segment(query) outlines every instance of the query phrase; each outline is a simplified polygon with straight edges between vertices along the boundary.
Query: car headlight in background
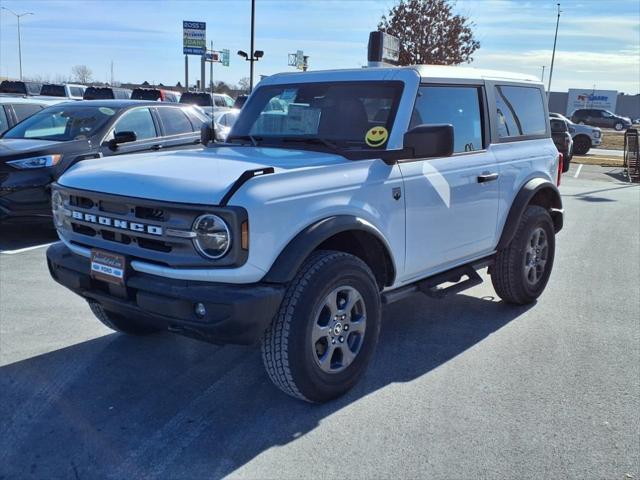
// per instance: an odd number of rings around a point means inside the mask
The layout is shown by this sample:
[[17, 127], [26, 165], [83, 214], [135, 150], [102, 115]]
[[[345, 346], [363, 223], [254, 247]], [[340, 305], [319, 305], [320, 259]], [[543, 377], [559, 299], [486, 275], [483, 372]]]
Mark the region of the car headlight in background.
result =
[[193, 231], [196, 235], [193, 239], [194, 244], [201, 255], [211, 259], [218, 259], [224, 256], [228, 251], [231, 245], [231, 235], [227, 223], [220, 217], [213, 214], [205, 214], [198, 217], [193, 224]]
[[50, 155], [46, 155], [10, 161], [6, 162], [9, 165], [17, 169], [30, 169], [47, 167], [51, 167], [57, 165], [60, 161], [63, 155], [59, 154], [52, 154]]
[[68, 211], [65, 209], [62, 194], [58, 190], [54, 190], [51, 197], [52, 211], [53, 218], [55, 227], [59, 229], [67, 228], [69, 223], [68, 218]]

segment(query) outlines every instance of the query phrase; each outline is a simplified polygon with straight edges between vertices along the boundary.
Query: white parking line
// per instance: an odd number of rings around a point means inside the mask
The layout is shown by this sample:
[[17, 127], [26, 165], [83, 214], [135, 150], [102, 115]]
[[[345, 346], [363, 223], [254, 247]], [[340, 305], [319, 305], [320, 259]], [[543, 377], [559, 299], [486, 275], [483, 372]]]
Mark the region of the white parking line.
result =
[[583, 164], [579, 164], [578, 168], [574, 176], [574, 178], [578, 178], [579, 175], [583, 166], [585, 165]]
[[46, 247], [56, 242], [51, 242], [49, 243], [44, 244], [13, 250], [0, 250], [0, 254], [11, 255], [22, 253], [41, 248]]

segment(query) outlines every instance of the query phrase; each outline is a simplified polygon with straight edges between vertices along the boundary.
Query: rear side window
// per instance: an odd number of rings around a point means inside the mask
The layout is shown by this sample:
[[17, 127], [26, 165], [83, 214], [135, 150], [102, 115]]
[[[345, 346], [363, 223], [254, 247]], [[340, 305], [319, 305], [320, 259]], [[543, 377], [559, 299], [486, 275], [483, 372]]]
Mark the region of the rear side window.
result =
[[126, 112], [118, 121], [114, 129], [115, 133], [130, 131], [135, 133], [138, 140], [153, 138], [157, 136], [154, 121], [148, 108], [136, 108], [136, 109]]
[[164, 134], [168, 136], [172, 135], [176, 135], [193, 132], [193, 126], [188, 118], [181, 108], [158, 108], [157, 111], [164, 129]]
[[8, 123], [8, 119], [3, 106], [1, 104], [0, 106], [0, 134], [4, 133], [9, 127]]
[[18, 122], [19, 122], [27, 118], [40, 111], [43, 107], [39, 105], [35, 104], [14, 104], [13, 106], [15, 114], [17, 118]]
[[69, 89], [71, 96], [78, 97], [82, 97], [84, 93], [84, 89], [80, 87], [69, 87]]
[[544, 135], [546, 131], [547, 120], [544, 111], [543, 97], [540, 89], [534, 87], [514, 86], [503, 85], [495, 87], [498, 133], [500, 138]]
[[466, 152], [483, 149], [483, 138], [482, 119], [480, 103], [480, 89], [476, 87], [425, 86], [420, 88], [411, 119], [410, 128], [423, 124], [451, 124], [454, 129], [454, 153]]
[[551, 127], [551, 131], [555, 133], [560, 132], [567, 132], [568, 130], [567, 125], [563, 120], [557, 119], [551, 119], [550, 122]]
[[65, 89], [63, 85], [46, 84], [42, 86], [41, 95], [46, 96], [66, 97]]

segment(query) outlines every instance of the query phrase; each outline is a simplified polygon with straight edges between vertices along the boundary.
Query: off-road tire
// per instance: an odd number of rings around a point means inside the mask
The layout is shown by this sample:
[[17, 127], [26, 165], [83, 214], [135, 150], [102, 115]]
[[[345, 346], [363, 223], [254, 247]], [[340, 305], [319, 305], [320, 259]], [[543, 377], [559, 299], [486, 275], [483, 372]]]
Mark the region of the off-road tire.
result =
[[[527, 207], [521, 219], [514, 237], [508, 245], [497, 252], [494, 264], [491, 269], [491, 278], [495, 291], [502, 300], [508, 303], [522, 305], [532, 303], [540, 296], [547, 284], [553, 265], [555, 250], [555, 235], [552, 220], [548, 211], [543, 207], [532, 205]], [[548, 254], [543, 274], [536, 285], [532, 287], [525, 279], [525, 262], [526, 248], [532, 234], [537, 228], [542, 228], [545, 232], [548, 244]]]
[[140, 336], [154, 333], [160, 330], [160, 329], [150, 326], [133, 319], [126, 318], [123, 316], [106, 310], [99, 304], [95, 302], [88, 302], [91, 310], [99, 321], [109, 328], [118, 332], [131, 335], [136, 335]]
[[[262, 356], [264, 365], [272, 382], [285, 393], [293, 397], [313, 403], [326, 402], [342, 395], [354, 386], [364, 373], [373, 355], [378, 342], [381, 320], [381, 310], [380, 293], [374, 276], [369, 267], [359, 258], [346, 253], [334, 251], [316, 251], [306, 260], [288, 287], [278, 313], [264, 334], [262, 341]], [[366, 311], [366, 328], [359, 351], [352, 363], [339, 373], [325, 373], [316, 363], [316, 351], [312, 348], [311, 333], [316, 320], [315, 315], [329, 293], [344, 285], [352, 286], [361, 295]]]
[[574, 140], [574, 154], [579, 155], [586, 155], [592, 147], [592, 143], [590, 138], [585, 135], [578, 135]]

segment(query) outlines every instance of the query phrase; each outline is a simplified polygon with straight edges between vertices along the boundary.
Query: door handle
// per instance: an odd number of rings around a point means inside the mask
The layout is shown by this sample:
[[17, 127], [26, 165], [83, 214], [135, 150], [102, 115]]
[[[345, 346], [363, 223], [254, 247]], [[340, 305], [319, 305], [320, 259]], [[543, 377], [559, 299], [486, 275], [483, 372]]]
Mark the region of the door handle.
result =
[[159, 144], [157, 144], [152, 146], [151, 145], [151, 150], [157, 151], [163, 148], [163, 146]]
[[500, 174], [496, 173], [489, 173], [487, 174], [483, 174], [478, 176], [477, 178], [477, 182], [479, 183], [483, 183], [497, 180]]

